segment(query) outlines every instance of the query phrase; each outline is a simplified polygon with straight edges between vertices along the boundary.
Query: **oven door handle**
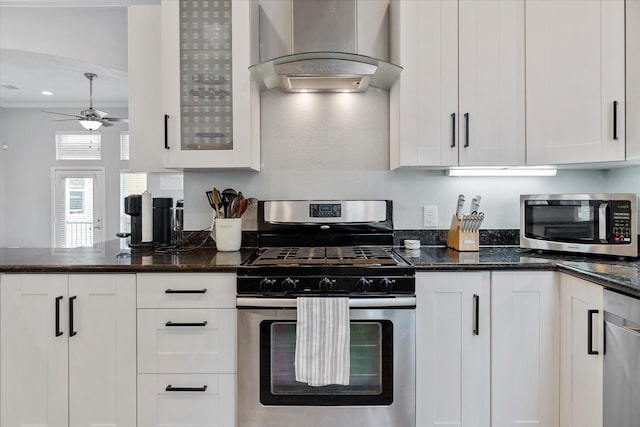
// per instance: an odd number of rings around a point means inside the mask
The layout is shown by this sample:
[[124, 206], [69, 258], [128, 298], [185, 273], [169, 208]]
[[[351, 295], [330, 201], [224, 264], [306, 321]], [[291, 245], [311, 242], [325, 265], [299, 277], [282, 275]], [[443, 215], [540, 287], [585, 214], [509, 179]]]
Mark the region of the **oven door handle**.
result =
[[[416, 297], [381, 297], [379, 298], [349, 298], [349, 308], [376, 308], [399, 307], [404, 307], [415, 308], [416, 304]], [[274, 298], [252, 297], [238, 297], [235, 304], [240, 308], [244, 307], [261, 308], [297, 308], [297, 298]]]

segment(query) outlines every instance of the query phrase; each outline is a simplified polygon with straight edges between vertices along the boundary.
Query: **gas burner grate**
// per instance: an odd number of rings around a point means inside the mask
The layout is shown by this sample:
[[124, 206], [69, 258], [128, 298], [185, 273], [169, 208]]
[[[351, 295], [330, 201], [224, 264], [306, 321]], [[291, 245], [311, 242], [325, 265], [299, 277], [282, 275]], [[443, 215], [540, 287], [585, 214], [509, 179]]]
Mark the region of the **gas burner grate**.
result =
[[378, 247], [369, 247], [352, 246], [348, 247], [282, 247], [265, 249], [254, 261], [252, 265], [340, 265], [394, 265], [398, 263], [393, 256], [390, 248]]

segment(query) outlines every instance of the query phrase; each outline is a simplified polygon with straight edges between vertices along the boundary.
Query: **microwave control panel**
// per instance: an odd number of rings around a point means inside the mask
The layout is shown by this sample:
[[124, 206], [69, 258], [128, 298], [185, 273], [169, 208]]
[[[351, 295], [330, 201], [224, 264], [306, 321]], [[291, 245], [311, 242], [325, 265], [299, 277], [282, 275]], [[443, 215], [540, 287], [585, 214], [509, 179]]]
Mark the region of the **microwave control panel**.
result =
[[631, 242], [631, 231], [632, 217], [631, 203], [628, 201], [615, 200], [617, 201], [611, 201], [611, 233], [610, 242], [615, 243], [627, 244]]

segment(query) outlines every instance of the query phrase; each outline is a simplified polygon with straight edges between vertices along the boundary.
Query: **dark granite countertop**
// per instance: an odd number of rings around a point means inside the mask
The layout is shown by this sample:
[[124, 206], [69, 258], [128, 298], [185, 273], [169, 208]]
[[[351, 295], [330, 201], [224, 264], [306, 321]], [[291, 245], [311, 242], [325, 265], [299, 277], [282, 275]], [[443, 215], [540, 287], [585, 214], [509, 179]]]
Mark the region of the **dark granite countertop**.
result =
[[[122, 249], [118, 239], [90, 248], [68, 249], [64, 250], [43, 248], [0, 248], [0, 272], [42, 273], [51, 272], [67, 273], [102, 272], [234, 272], [239, 264], [255, 252], [255, 248], [244, 248], [236, 252], [218, 252], [212, 247], [173, 251], [168, 253], [142, 249]], [[536, 251], [524, 250], [516, 246], [484, 246], [477, 252], [460, 252], [440, 246], [423, 246], [418, 250], [398, 249], [398, 253], [415, 266], [417, 271], [506, 270], [560, 270], [624, 293], [640, 298], [640, 260], [620, 260], [616, 258], [593, 257], [568, 254], [543, 253]]]

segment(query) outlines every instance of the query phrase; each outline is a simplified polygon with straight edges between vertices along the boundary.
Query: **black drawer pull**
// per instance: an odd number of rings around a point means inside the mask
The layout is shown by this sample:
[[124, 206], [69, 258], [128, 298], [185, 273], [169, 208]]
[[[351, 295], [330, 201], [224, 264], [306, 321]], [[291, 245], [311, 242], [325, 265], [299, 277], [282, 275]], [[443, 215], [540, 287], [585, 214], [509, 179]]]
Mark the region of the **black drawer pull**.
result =
[[166, 114], [164, 116], [164, 147], [165, 149], [169, 149], [170, 148], [168, 142], [168, 121], [170, 116]]
[[167, 294], [203, 294], [207, 292], [207, 289], [205, 288], [206, 289], [188, 290], [190, 289], [182, 290], [166, 289], [165, 292]]
[[74, 296], [73, 296], [69, 298], [69, 325], [70, 329], [69, 333], [70, 337], [74, 337], [77, 333], [74, 329], [74, 300], [78, 297]]
[[588, 310], [588, 334], [587, 353], [590, 355], [597, 355], [600, 353], [596, 350], [593, 350], [593, 314], [598, 314], [600, 310], [596, 310], [590, 309], [592, 310]]
[[63, 335], [63, 333], [60, 329], [60, 302], [63, 298], [63, 296], [60, 296], [55, 298], [55, 336], [57, 337]]
[[454, 148], [456, 145], [456, 114], [454, 113], [451, 114], [452, 122], [452, 139], [451, 148]]
[[617, 113], [618, 101], [613, 101], [613, 140], [617, 140], [618, 139], [617, 134]]
[[474, 294], [473, 297], [474, 304], [473, 315], [473, 335], [479, 335], [479, 295]]
[[173, 387], [169, 384], [164, 391], [173, 392], [205, 392], [207, 389], [207, 385], [205, 385], [201, 387]]
[[199, 327], [199, 326], [203, 327], [207, 325], [207, 321], [205, 321], [198, 323], [193, 323], [189, 322], [185, 323], [174, 323], [170, 321], [165, 322], [165, 326], [170, 327]]

